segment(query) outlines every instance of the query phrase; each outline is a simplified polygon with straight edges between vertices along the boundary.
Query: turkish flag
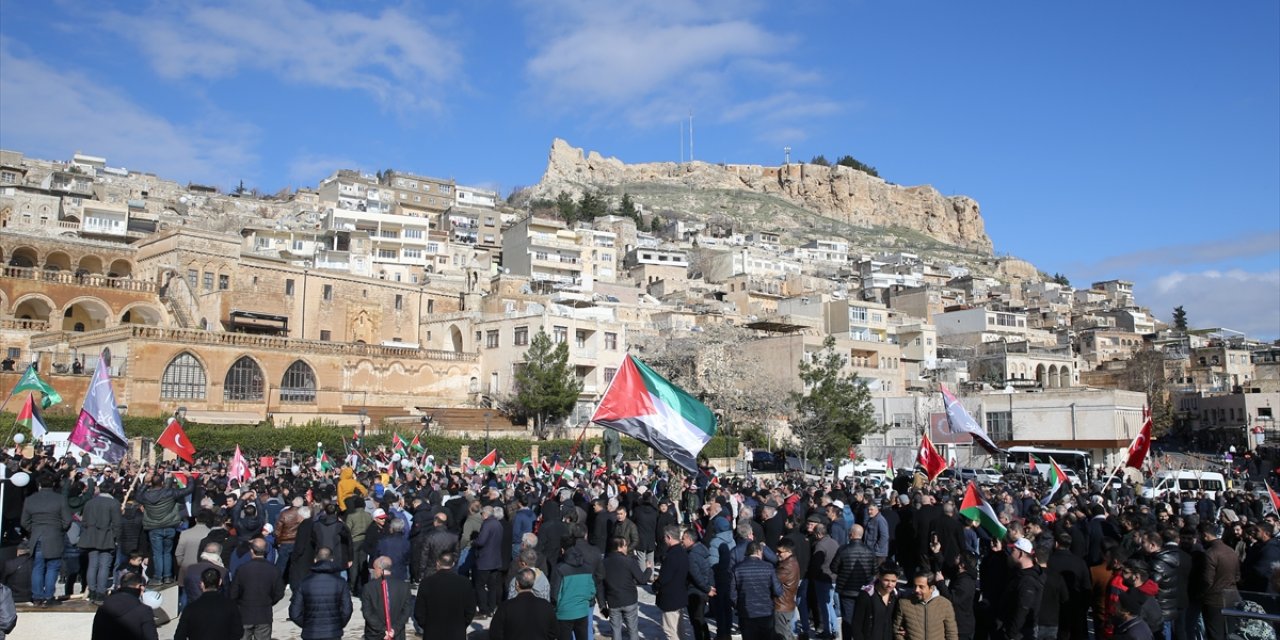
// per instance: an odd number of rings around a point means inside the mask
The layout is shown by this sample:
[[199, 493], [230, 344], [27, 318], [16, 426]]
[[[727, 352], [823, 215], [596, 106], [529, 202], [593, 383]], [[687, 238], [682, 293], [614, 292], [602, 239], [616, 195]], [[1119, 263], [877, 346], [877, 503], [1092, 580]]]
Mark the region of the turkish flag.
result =
[[170, 418], [166, 427], [157, 441], [159, 445], [173, 452], [190, 464], [193, 463], [193, 456], [196, 450], [179, 422], [175, 418]]
[[941, 472], [947, 468], [947, 462], [937, 451], [932, 443], [926, 434], [923, 438], [919, 451], [917, 459], [918, 464], [924, 469], [929, 480], [933, 481]]
[[1128, 448], [1128, 458], [1125, 466], [1137, 469], [1141, 469], [1148, 453], [1150, 449], [1151, 440], [1152, 422], [1149, 409], [1144, 409], [1144, 423], [1140, 431]]

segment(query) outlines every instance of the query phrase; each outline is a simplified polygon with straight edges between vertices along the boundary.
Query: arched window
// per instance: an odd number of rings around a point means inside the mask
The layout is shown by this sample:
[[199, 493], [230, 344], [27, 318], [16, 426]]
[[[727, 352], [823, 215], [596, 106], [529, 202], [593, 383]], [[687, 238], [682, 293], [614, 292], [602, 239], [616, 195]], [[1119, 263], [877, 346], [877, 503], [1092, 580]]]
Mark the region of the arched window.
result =
[[285, 373], [280, 388], [280, 402], [285, 403], [314, 403], [316, 399], [316, 380], [314, 372], [311, 367], [303, 361], [299, 360], [292, 363]]
[[166, 368], [163, 374], [161, 384], [161, 399], [180, 400], [188, 399], [203, 400], [206, 396], [207, 380], [205, 370], [199, 361], [191, 353], [183, 352], [173, 359]]
[[264, 379], [261, 368], [255, 361], [246, 356], [236, 361], [227, 372], [224, 382], [224, 400], [247, 402], [262, 401], [264, 397]]

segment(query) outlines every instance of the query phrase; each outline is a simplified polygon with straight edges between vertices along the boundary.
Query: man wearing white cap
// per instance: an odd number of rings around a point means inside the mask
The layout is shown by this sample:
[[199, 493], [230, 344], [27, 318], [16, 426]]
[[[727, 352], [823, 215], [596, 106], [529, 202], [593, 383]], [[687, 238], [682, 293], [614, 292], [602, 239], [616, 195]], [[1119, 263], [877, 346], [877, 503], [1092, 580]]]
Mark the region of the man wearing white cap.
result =
[[1020, 538], [1010, 545], [1010, 556], [1016, 567], [1016, 573], [1001, 595], [997, 609], [996, 629], [991, 638], [1001, 640], [1010, 640], [1036, 637], [1037, 621], [1044, 585], [1044, 577], [1042, 571], [1035, 561], [1035, 548], [1028, 538]]

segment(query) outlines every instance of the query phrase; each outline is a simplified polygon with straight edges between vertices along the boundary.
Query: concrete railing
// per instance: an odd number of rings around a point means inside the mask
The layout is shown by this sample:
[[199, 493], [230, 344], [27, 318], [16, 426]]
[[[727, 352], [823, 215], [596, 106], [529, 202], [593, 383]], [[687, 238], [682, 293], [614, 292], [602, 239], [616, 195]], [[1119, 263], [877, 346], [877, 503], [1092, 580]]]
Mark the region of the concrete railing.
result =
[[111, 277], [99, 274], [80, 274], [68, 271], [40, 269], [38, 268], [5, 266], [1, 272], [3, 277], [17, 279], [38, 280], [44, 282], [98, 288], [105, 288], [150, 293], [154, 293], [156, 289], [155, 282], [125, 278]]

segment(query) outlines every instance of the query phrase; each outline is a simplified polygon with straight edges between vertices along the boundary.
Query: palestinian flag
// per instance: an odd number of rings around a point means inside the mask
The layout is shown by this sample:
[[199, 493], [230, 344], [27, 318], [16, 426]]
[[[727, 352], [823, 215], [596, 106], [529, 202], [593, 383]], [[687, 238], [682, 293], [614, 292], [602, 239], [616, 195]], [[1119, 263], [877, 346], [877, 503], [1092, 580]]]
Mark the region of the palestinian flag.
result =
[[1042, 506], [1052, 503], [1062, 492], [1070, 482], [1067, 476], [1052, 457], [1049, 457], [1050, 467], [1048, 474], [1048, 478], [1049, 490], [1041, 501]]
[[891, 481], [895, 479], [896, 471], [894, 467], [893, 458], [892, 452], [887, 455], [886, 468], [886, 475], [887, 479]]
[[482, 468], [486, 470], [491, 470], [497, 466], [498, 462], [498, 457], [496, 449], [493, 449], [475, 464], [477, 468]]
[[32, 394], [28, 393], [28, 397], [19, 412], [16, 418], [16, 423], [23, 426], [27, 427], [33, 439], [38, 440], [42, 438], [48, 431], [47, 427], [41, 416]]
[[353, 429], [353, 433], [351, 449], [360, 449], [362, 444], [360, 434], [358, 429]]
[[422, 444], [418, 435], [415, 435], [412, 441], [409, 446], [412, 451], [416, 454], [420, 454], [425, 452], [425, 448]]
[[983, 498], [973, 481], [969, 481], [961, 506], [960, 513], [970, 520], [979, 522], [980, 526], [996, 539], [1004, 540], [1008, 531], [1000, 522], [995, 512], [987, 501]]
[[696, 456], [716, 432], [716, 418], [709, 408], [683, 390], [670, 383], [640, 361], [628, 354], [610, 384], [591, 421], [614, 429], [648, 444], [689, 473], [697, 472]]
[[403, 456], [407, 454], [407, 445], [397, 433], [393, 433], [392, 448], [393, 453], [397, 453]]
[[1273, 509], [1278, 514], [1280, 514], [1280, 495], [1270, 488], [1269, 483], [1263, 481], [1268, 491]]
[[316, 458], [316, 462], [315, 466], [316, 470], [322, 472], [330, 471], [335, 467], [323, 448], [322, 444], [318, 442], [315, 456]]

